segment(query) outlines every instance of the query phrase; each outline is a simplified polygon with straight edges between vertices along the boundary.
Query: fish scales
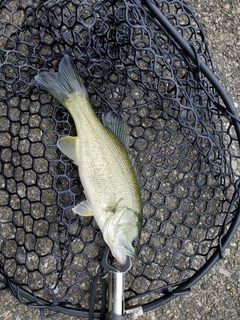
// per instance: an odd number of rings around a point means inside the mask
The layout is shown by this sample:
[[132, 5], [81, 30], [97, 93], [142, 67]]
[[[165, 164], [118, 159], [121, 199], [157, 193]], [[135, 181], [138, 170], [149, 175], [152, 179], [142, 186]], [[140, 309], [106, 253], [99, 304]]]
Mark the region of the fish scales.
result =
[[[78, 135], [78, 148], [79, 162], [81, 166], [79, 165], [80, 177], [85, 174], [88, 178], [89, 192], [88, 200], [94, 193], [94, 197], [105, 206], [113, 205], [119, 200], [119, 196], [124, 188], [126, 194], [121, 203], [121, 207], [131, 204], [132, 208], [137, 210], [139, 209], [139, 205], [135, 198], [133, 198], [131, 194], [134, 189], [137, 191], [136, 185], [137, 183], [131, 167], [131, 163], [129, 158], [126, 154], [124, 147], [120, 145], [116, 137], [105, 128], [89, 107], [91, 103], [81, 106], [81, 110], [77, 105], [77, 101], [81, 98], [76, 96], [76, 100], [72, 101], [73, 106], [69, 107], [69, 110], [73, 116], [74, 122], [79, 124], [76, 127]], [[115, 196], [113, 199], [113, 188]], [[128, 173], [126, 176], [126, 168]]]
[[79, 75], [72, 61], [69, 56], [64, 56], [60, 64], [58, 73], [47, 72], [43, 72], [36, 76], [36, 81], [64, 105], [68, 109], [72, 116], [76, 127], [77, 133], [77, 137], [64, 137], [59, 140], [57, 144], [61, 151], [74, 161], [78, 166], [79, 174], [86, 198], [86, 200], [77, 205], [73, 209], [74, 212], [83, 216], [89, 215], [93, 215], [97, 223], [103, 234], [104, 239], [110, 248], [113, 255], [121, 264], [125, 264], [127, 256], [135, 258], [136, 256], [142, 224], [142, 205], [139, 184], [128, 153], [129, 146], [127, 145], [129, 132], [126, 132], [123, 121], [110, 113], [103, 119], [105, 125], [99, 120], [91, 106], [87, 92]]

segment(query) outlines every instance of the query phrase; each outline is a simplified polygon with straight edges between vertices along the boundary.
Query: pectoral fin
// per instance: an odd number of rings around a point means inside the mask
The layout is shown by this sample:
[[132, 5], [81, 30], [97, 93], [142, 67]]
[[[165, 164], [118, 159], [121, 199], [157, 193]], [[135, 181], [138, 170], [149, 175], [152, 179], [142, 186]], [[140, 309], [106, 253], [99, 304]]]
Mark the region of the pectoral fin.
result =
[[68, 156], [68, 157], [76, 163], [77, 163], [77, 150], [76, 146], [77, 142], [77, 137], [66, 136], [66, 137], [61, 138], [57, 141], [57, 145], [61, 152]]
[[108, 212], [110, 212], [115, 213], [115, 212], [117, 209], [119, 204], [123, 199], [124, 198], [120, 198], [117, 202], [112, 205], [109, 205], [105, 207], [105, 211]]
[[81, 216], [93, 216], [93, 211], [89, 204], [90, 203], [86, 200], [84, 201], [83, 201], [77, 205], [72, 209], [74, 213], [79, 214]]

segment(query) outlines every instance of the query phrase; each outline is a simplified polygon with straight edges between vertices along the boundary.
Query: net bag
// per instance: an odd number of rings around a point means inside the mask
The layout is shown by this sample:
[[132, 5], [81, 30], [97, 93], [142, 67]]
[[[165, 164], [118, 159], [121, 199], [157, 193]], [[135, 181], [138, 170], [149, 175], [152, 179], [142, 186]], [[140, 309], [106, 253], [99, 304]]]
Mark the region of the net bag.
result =
[[[232, 103], [214, 76], [210, 55], [202, 29], [190, 8], [181, 1], [142, 1], [137, 0], [103, 1], [56, 0], [44, 1], [0, 1], [0, 186], [0, 278], [3, 289], [6, 285], [22, 303], [39, 308], [45, 317], [60, 312], [80, 316], [89, 316], [90, 291], [106, 246], [101, 233], [92, 218], [75, 216], [71, 208], [85, 198], [76, 166], [56, 148], [56, 142], [61, 136], [77, 134], [71, 116], [55, 99], [35, 85], [34, 76], [44, 70], [57, 71], [60, 60], [64, 54], [70, 55], [84, 80], [95, 112], [100, 118], [103, 112], [113, 111], [119, 113], [129, 127], [131, 134], [131, 153], [140, 168], [140, 183], [143, 205], [144, 221], [138, 257], [130, 271], [126, 274], [125, 297], [127, 311], [137, 305], [146, 311], [157, 307], [181, 294], [187, 293], [193, 284], [201, 278], [223, 254], [239, 223], [239, 176], [236, 171], [239, 160], [239, 122]], [[96, 285], [95, 316], [100, 317], [103, 295], [102, 284], [99, 280]]]

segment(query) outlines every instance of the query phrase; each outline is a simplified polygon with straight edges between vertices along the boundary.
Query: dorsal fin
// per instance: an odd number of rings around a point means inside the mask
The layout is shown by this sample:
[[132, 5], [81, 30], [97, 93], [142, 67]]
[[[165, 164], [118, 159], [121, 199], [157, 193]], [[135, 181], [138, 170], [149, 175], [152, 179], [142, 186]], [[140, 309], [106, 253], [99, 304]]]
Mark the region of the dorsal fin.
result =
[[106, 127], [114, 133], [126, 149], [128, 153], [129, 151], [129, 147], [130, 135], [128, 127], [126, 123], [119, 117], [114, 113], [112, 112], [108, 112], [110, 113], [104, 113], [102, 116], [102, 121], [105, 127]]
[[135, 160], [132, 155], [128, 154], [133, 168], [134, 170], [135, 175], [139, 184], [140, 184], [140, 167], [138, 166], [137, 165], [135, 161]]
[[130, 138], [130, 133], [127, 124], [119, 117], [113, 112], [108, 112], [110, 113], [104, 113], [102, 116], [102, 121], [105, 127], [109, 129], [114, 133], [125, 148], [127, 152], [133, 167], [135, 173], [136, 179], [137, 177], [138, 182], [140, 182], [140, 176], [139, 169], [136, 165], [135, 163], [135, 159], [131, 156], [129, 152]]

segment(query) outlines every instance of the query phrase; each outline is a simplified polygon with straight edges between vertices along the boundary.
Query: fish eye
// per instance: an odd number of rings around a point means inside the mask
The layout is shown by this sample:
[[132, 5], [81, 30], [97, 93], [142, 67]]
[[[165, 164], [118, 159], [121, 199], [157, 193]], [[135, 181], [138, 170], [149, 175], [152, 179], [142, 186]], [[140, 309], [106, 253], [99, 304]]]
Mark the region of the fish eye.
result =
[[133, 239], [132, 244], [133, 247], [137, 247], [139, 244], [139, 237], [137, 237]]

